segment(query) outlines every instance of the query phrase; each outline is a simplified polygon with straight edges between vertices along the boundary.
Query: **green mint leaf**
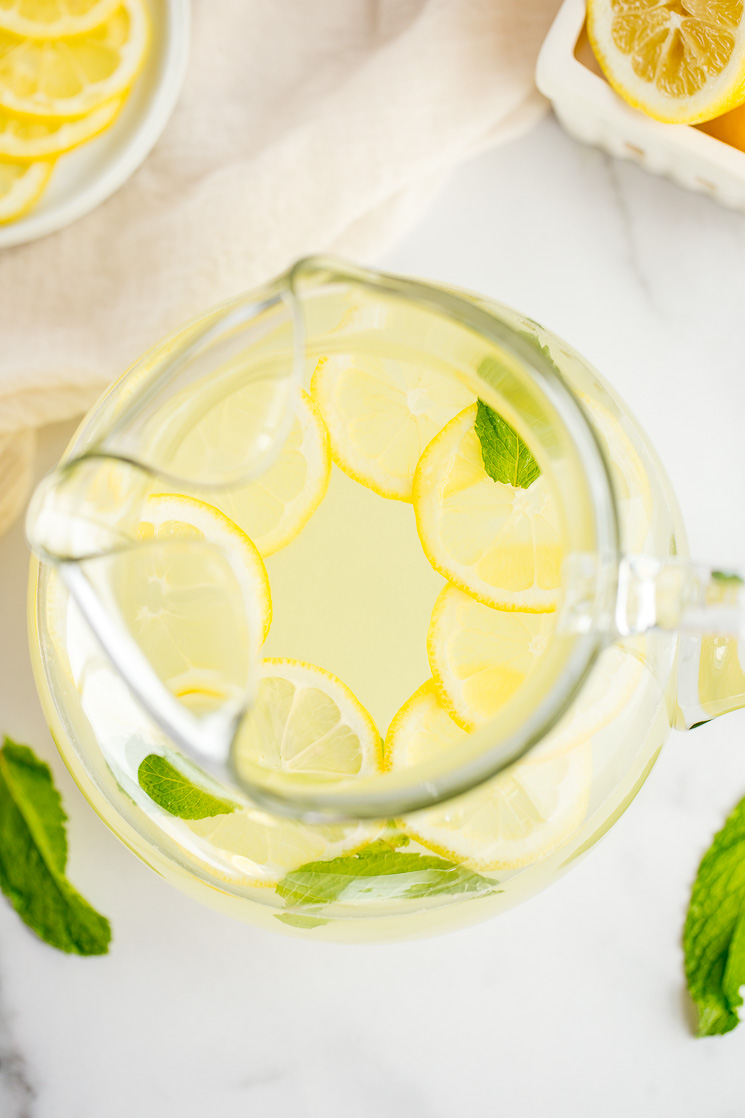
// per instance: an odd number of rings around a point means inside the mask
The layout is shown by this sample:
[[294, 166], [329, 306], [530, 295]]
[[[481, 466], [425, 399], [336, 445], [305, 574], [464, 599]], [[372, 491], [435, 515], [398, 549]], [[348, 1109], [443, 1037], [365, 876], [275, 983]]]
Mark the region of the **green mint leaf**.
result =
[[743, 585], [743, 580], [742, 576], [735, 572], [719, 570], [711, 570], [711, 579], [716, 582], [729, 583], [736, 585]]
[[392, 849], [386, 842], [376, 842], [355, 853], [326, 861], [310, 862], [289, 873], [278, 883], [276, 890], [289, 906], [312, 906], [317, 908], [339, 901], [346, 902], [420, 898], [449, 894], [484, 895], [498, 891], [495, 882], [443, 858]]
[[275, 918], [279, 921], [289, 926], [296, 928], [305, 930], [314, 928], [328, 924], [328, 920], [322, 918], [307, 916], [295, 913], [288, 912], [275, 914]]
[[738, 989], [745, 983], [745, 799], [738, 804], [714, 839], [702, 861], [693, 888], [683, 936], [686, 977], [689, 991], [699, 1010], [698, 1036], [722, 1035], [735, 1028], [739, 1022], [738, 1008], [743, 1003]]
[[172, 815], [189, 820], [201, 819], [230, 813], [238, 809], [238, 804], [214, 795], [195, 784], [165, 758], [156, 754], [149, 754], [141, 763], [138, 770], [138, 782], [145, 793], [159, 806]]
[[510, 425], [495, 411], [479, 399], [477, 403], [477, 414], [474, 427], [480, 442], [484, 466], [487, 473], [494, 481], [522, 488], [528, 488], [540, 474], [540, 469], [528, 447]]
[[67, 858], [66, 817], [49, 767], [37, 758], [31, 749], [5, 738], [0, 751], [0, 887], [25, 923], [49, 944], [63, 951], [85, 955], [107, 954], [111, 936], [110, 924], [107, 919], [95, 911], [70, 884], [64, 874]]

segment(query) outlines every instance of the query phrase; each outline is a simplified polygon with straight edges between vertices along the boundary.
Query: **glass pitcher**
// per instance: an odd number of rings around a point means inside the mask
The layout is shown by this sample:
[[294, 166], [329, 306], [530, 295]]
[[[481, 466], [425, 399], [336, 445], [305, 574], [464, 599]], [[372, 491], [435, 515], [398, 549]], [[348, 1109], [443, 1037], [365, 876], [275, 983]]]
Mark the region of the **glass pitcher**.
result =
[[737, 651], [744, 596], [739, 574], [690, 564], [679, 508], [655, 452], [618, 397], [572, 348], [513, 311], [477, 296], [311, 258], [263, 289], [219, 307], [182, 328], [125, 373], [84, 420], [59, 468], [42, 483], [29, 508], [31, 649], [39, 692], [58, 747], [75, 780], [106, 824], [145, 862], [201, 900], [274, 929], [321, 938], [375, 938], [428, 933], [493, 915], [548, 884], [601, 836], [639, 791], [671, 727], [684, 730], [745, 703], [745, 676]]

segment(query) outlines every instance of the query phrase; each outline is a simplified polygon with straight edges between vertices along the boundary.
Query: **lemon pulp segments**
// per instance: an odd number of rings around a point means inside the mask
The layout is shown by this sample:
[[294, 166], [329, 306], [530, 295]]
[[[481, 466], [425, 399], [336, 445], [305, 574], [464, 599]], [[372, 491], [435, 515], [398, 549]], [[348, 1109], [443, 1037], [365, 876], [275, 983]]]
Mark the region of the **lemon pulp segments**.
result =
[[628, 102], [658, 120], [677, 123], [693, 123], [710, 119], [734, 108], [745, 98], [745, 41], [742, 0], [644, 0], [588, 0], [588, 36], [596, 56], [608, 80]]
[[81, 118], [69, 121], [61, 119], [19, 116], [0, 110], [0, 159], [23, 162], [55, 157], [91, 139], [109, 126], [118, 114], [122, 104], [121, 100], [113, 99]]
[[454, 373], [445, 373], [401, 360], [365, 355], [364, 357], [338, 356], [324, 357], [319, 361], [311, 381], [311, 393], [328, 427], [334, 461], [352, 478], [384, 497], [406, 501], [411, 499], [413, 474], [423, 449], [440, 428], [454, 415], [474, 399], [474, 393], [457, 379]]
[[0, 30], [5, 30], [19, 36], [45, 38], [54, 38], [81, 34], [94, 28], [106, 20], [120, 4], [122, 0], [0, 0]]
[[[345, 778], [380, 771], [382, 764], [380, 737], [371, 717], [350, 689], [335, 676], [320, 667], [295, 660], [272, 658], [264, 659], [255, 704], [236, 741], [234, 760], [239, 773], [242, 759], [281, 771]], [[260, 884], [274, 884], [287, 872], [304, 863], [350, 853], [379, 835], [382, 826], [374, 824], [311, 826], [248, 808], [228, 815], [188, 823], [191, 832], [219, 848], [238, 874]]]
[[26, 213], [35, 203], [41, 195], [50, 177], [53, 167], [53, 162], [37, 162], [29, 164], [17, 164], [0, 161], [0, 223], [14, 220]]
[[428, 658], [439, 697], [448, 713], [465, 729], [469, 730], [491, 717], [525, 684], [538, 660], [543, 654], [553, 631], [555, 620], [553, 615], [496, 610], [482, 604], [453, 586], [448, 586], [440, 594], [434, 608], [427, 639]]
[[471, 405], [451, 420], [426, 448], [418, 464], [413, 484], [413, 501], [420, 541], [429, 561], [443, 576], [479, 601], [498, 608], [541, 612], [555, 610], [561, 576], [562, 550], [557, 506], [546, 478], [541, 475], [526, 489], [494, 481], [484, 468], [480, 442], [474, 428], [476, 405]]
[[123, 0], [122, 4], [99, 26], [85, 34], [66, 39], [22, 39], [0, 30], [0, 106], [10, 111], [44, 117], [73, 118], [82, 116], [114, 97], [120, 96], [133, 82], [144, 60], [149, 38], [149, 27], [144, 0]]

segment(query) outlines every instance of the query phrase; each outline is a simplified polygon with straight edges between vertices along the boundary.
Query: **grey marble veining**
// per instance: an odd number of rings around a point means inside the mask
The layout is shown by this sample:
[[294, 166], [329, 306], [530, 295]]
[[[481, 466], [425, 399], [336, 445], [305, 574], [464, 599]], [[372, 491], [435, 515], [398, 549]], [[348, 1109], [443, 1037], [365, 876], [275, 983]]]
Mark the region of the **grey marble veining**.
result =
[[[639, 797], [603, 841], [552, 889], [496, 921], [439, 939], [385, 946], [337, 947], [267, 935], [201, 908], [144, 867], [110, 835], [73, 786], [44, 727], [25, 654], [24, 550], [21, 529], [0, 540], [0, 706], [3, 730], [31, 743], [52, 765], [70, 817], [70, 877], [113, 922], [112, 954], [89, 960], [58, 955], [30, 936], [7, 905], [0, 903], [0, 1118], [244, 1118], [269, 1112], [277, 1118], [421, 1118], [501, 1114], [551, 1118], [743, 1118], [745, 1026], [724, 1038], [700, 1041], [691, 1037], [683, 997], [680, 937], [691, 880], [712, 834], [745, 790], [745, 713], [738, 712], [687, 735], [673, 735]], [[574, 343], [619, 388], [653, 438], [679, 495], [695, 550], [702, 558], [745, 563], [745, 522], [740, 495], [745, 480], [743, 314], [745, 303], [745, 217], [574, 143], [549, 118], [525, 138], [465, 165], [382, 266], [479, 290], [520, 309]], [[49, 462], [61, 450], [63, 432], [43, 444]]]

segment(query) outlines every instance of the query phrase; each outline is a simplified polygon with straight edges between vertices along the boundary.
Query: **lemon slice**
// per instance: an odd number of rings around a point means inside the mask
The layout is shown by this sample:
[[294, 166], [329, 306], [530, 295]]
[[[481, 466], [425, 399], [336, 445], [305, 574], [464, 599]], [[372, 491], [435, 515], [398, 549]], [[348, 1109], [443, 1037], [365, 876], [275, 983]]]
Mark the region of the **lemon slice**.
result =
[[480, 441], [475, 431], [476, 405], [472, 405], [453, 418], [426, 448], [415, 471], [413, 501], [419, 537], [428, 560], [439, 573], [479, 601], [503, 610], [546, 612], [556, 609], [561, 572], [562, 554], [557, 506], [546, 478], [540, 475], [527, 489], [493, 481], [484, 468]]
[[325, 669], [297, 660], [266, 657], [262, 665], [262, 675], [255, 703], [235, 746], [235, 762], [238, 770], [243, 759], [282, 771], [341, 777], [363, 775], [380, 770], [382, 761], [380, 736], [372, 718], [346, 684]]
[[623, 550], [628, 551], [642, 551], [646, 545], [652, 519], [652, 499], [648, 474], [629, 436], [618, 419], [596, 400], [583, 393], [578, 393], [604, 448], [610, 465], [614, 491], [620, 507], [619, 519], [623, 536]]
[[[442, 806], [411, 814], [400, 825], [412, 838], [437, 853], [481, 871], [520, 869], [545, 858], [571, 837], [586, 815], [591, 781], [591, 750], [582, 745], [557, 758], [522, 760], [484, 784]], [[455, 747], [466, 735], [440, 703], [436, 686], [429, 680], [408, 700], [393, 719], [385, 742], [386, 767], [394, 769], [415, 765], [438, 752]]]
[[[331, 465], [328, 434], [319, 412], [306, 392], [300, 390], [296, 406], [296, 416], [280, 455], [261, 478], [245, 486], [220, 495], [220, 503], [228, 515], [247, 532], [263, 556], [268, 557], [287, 545], [297, 536], [321, 502], [328, 488]], [[234, 424], [239, 419], [232, 417], [228, 402], [221, 422]], [[215, 416], [215, 433], [205, 431], [204, 438], [219, 437], [218, 425], [221, 416]], [[226, 434], [222, 426], [222, 438]]]
[[588, 0], [587, 33], [595, 54], [609, 82], [629, 103], [657, 120], [676, 123], [693, 123], [710, 119], [735, 107], [745, 99], [745, 33], [742, 0], [726, 0], [716, 3], [711, 0]]
[[554, 615], [501, 611], [485, 606], [454, 586], [447, 586], [440, 594], [434, 606], [427, 638], [429, 664], [439, 697], [446, 711], [464, 730], [471, 730], [494, 715], [524, 685], [536, 663], [546, 648], [555, 624]]
[[98, 135], [111, 124], [121, 108], [122, 101], [117, 99], [107, 102], [84, 117], [72, 121], [13, 115], [0, 109], [0, 159], [23, 162], [55, 157], [74, 148]]
[[102, 105], [107, 100], [120, 95], [132, 84], [145, 58], [149, 37], [148, 21], [143, 0], [125, 0], [104, 22], [85, 34], [65, 39], [22, 39], [0, 30], [0, 106], [14, 112], [46, 117], [63, 118], [79, 117]]
[[24, 215], [37, 201], [45, 189], [53, 168], [53, 162], [37, 162], [24, 165], [0, 161], [0, 223], [10, 222]]
[[[280, 771], [346, 778], [381, 771], [382, 761], [380, 738], [373, 720], [351, 690], [337, 677], [317, 666], [291, 659], [264, 659], [255, 704], [240, 733], [234, 759], [239, 772], [242, 758]], [[329, 859], [352, 852], [377, 837], [383, 825], [361, 823], [349, 825], [308, 825], [251, 808], [227, 815], [189, 822], [189, 830], [220, 851], [221, 859], [254, 884], [274, 884], [285, 874], [306, 862]]]
[[0, 29], [23, 37], [54, 38], [81, 34], [96, 27], [108, 18], [120, 4], [122, 0], [0, 0]]
[[311, 380], [311, 393], [321, 412], [329, 430], [333, 460], [352, 478], [384, 497], [405, 501], [411, 500], [414, 471], [424, 448], [445, 423], [474, 399], [474, 393], [452, 374], [404, 361], [366, 356], [361, 357], [337, 356], [321, 358]]
[[[173, 693], [198, 711], [211, 707], [231, 693], [242, 693], [271, 624], [272, 605], [269, 583], [261, 557], [248, 537], [215, 507], [180, 494], [153, 494], [148, 498], [135, 531], [141, 543], [169, 545], [137, 547], [112, 557], [109, 579], [118, 605], [133, 635], [159, 677]], [[227, 561], [245, 577], [252, 601], [246, 602], [237, 582], [228, 579]], [[221, 554], [198, 547], [177, 547], [178, 542], [214, 544]]]

